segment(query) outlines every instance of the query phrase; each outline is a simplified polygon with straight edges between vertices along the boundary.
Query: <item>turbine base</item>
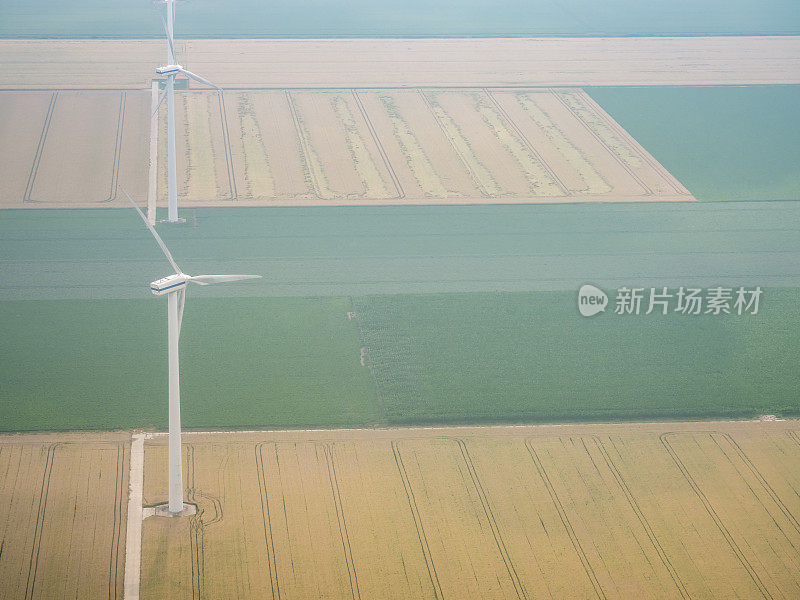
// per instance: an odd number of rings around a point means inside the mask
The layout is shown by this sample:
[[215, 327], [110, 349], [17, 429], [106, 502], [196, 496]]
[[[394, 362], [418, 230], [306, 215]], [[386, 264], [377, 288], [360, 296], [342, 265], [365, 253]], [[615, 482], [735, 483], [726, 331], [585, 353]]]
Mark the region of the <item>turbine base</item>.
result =
[[193, 515], [197, 513], [197, 508], [195, 504], [183, 503], [183, 510], [176, 512], [170, 512], [168, 503], [164, 503], [153, 507], [146, 507], [143, 512], [143, 518], [146, 518], [150, 516], [167, 517], [181, 517]]

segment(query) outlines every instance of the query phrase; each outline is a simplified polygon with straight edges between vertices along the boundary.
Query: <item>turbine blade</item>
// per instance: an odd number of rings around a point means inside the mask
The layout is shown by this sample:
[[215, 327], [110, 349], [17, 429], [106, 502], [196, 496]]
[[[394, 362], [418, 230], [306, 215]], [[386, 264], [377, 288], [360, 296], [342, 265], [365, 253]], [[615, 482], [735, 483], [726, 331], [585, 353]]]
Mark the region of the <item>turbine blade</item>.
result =
[[136, 210], [148, 228], [155, 238], [158, 244], [174, 269], [176, 273], [182, 273], [182, 272], [175, 262], [170, 252], [165, 244], [158, 234], [153, 226], [152, 226], [138, 206], [124, 188], [120, 187]]
[[188, 77], [198, 82], [215, 89], [221, 90], [222, 88], [207, 80], [185, 69], [181, 68], [180, 71], [181, 72]]
[[261, 278], [261, 275], [200, 275], [188, 277], [188, 281], [202, 285], [224, 282], [229, 282], [250, 279]]
[[151, 118], [155, 118], [162, 103], [165, 98], [167, 93], [167, 89], [165, 85], [165, 88], [161, 95], [155, 108], [151, 116]]
[[[164, 29], [171, 55], [173, 59], [172, 63], [177, 63], [177, 57], [174, 46], [174, 42], [169, 32], [168, 27], [163, 15], [160, 15]], [[174, 15], [173, 17], [173, 23], [174, 21]]]

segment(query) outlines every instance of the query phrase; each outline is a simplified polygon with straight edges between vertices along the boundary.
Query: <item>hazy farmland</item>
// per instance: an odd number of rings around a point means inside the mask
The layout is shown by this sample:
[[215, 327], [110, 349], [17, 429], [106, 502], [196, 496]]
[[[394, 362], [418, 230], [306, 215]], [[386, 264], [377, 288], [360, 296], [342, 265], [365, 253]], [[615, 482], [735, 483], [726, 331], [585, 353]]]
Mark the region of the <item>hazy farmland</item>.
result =
[[[220, 205], [288, 205], [555, 202], [693, 201], [688, 191], [584, 92], [572, 89], [490, 90], [394, 90], [305, 90], [213, 92], [184, 90], [176, 95], [178, 192], [185, 206]], [[28, 93], [0, 92], [0, 96], [20, 120], [30, 112], [42, 122], [41, 128], [12, 129], [0, 141], [6, 155], [22, 143], [31, 165], [12, 159], [6, 168], [12, 170], [8, 193], [0, 202], [5, 207], [89, 207], [127, 204], [120, 186], [143, 202], [148, 162], [148, 94], [142, 91], [41, 91], [28, 106]], [[166, 112], [163, 108], [158, 127], [158, 193], [162, 206], [166, 199]], [[41, 110], [49, 97], [48, 112]]]
[[[177, 102], [179, 191], [193, 204], [242, 205], [513, 202], [661, 199], [689, 199], [683, 184], [701, 200], [792, 200], [800, 198], [797, 103], [800, 86], [745, 87], [591, 88], [590, 95], [604, 106], [600, 109], [588, 94], [575, 90], [460, 90], [227, 91], [223, 107], [216, 93], [196, 91], [181, 93]], [[144, 203], [147, 181], [149, 92], [140, 91], [112, 92], [0, 92], [8, 117], [0, 131], [0, 153], [7, 159], [1, 166], [4, 206], [122, 206], [121, 185]], [[166, 127], [162, 114], [159, 138], [160, 190], [164, 195]], [[87, 110], [97, 111], [96, 135], [75, 127], [90, 121]], [[65, 135], [72, 151], [62, 159]]]
[[[148, 519], [144, 521], [142, 598], [263, 597], [299, 598], [446, 597], [531, 598], [549, 594], [554, 597], [790, 597], [798, 593], [798, 558], [792, 547], [800, 541], [797, 523], [798, 439], [794, 423], [711, 423], [701, 424], [542, 427], [195, 435], [185, 437], [187, 499], [197, 504], [198, 515], [187, 519]], [[165, 437], [146, 441], [145, 503], [164, 501]], [[167, 579], [161, 569], [170, 564]]]
[[[265, 275], [263, 281], [190, 290], [182, 336], [184, 422], [188, 427], [338, 425], [432, 421], [589, 419], [731, 415], [750, 415], [760, 412], [795, 412], [797, 321], [798, 204], [760, 203], [562, 206], [300, 208], [288, 209], [197, 209], [197, 225], [176, 228], [160, 227], [178, 262], [188, 273], [248, 271]], [[0, 285], [3, 377], [1, 421], [7, 429], [163, 427], [165, 303], [149, 295], [147, 283], [170, 269], [132, 210], [100, 209], [79, 211], [6, 211], [0, 237], [6, 277]], [[588, 281], [612, 291], [621, 286], [765, 285], [759, 316], [600, 316], [587, 321], [575, 309], [575, 291]], [[383, 407], [362, 359], [373, 362]]]
[[[487, 0], [470, 0], [454, 3], [431, 4], [417, 0], [402, 2], [398, 0], [333, 2], [321, 0], [302, 0], [288, 4], [238, 0], [228, 3], [224, 10], [212, 0], [195, 0], [181, 8], [179, 35], [186, 37], [242, 37], [465, 36], [489, 36], [704, 35], [800, 34], [800, 20], [791, 0], [707, 0], [699, 4], [690, 0], [643, 3], [631, 0], [599, 4], [591, 0], [559, 0], [554, 2], [510, 0], [494, 3]], [[23, 5], [10, 2], [0, 3], [0, 37], [141, 37], [162, 35], [162, 30], [150, 4], [130, 1], [110, 3], [93, 0], [65, 3], [48, 0], [37, 0]]]

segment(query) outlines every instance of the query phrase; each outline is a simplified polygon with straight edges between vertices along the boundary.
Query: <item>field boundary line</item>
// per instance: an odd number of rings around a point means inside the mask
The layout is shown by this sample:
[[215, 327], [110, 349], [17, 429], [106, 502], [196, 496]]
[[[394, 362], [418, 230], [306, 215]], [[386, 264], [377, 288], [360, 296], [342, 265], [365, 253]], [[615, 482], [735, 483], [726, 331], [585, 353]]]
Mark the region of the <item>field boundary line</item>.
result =
[[489, 524], [498, 549], [499, 550], [509, 576], [511, 580], [518, 598], [527, 600], [528, 596], [519, 577], [501, 534], [492, 509], [477, 472], [468, 449], [465, 443], [462, 439], [458, 438], [456, 440], [474, 487], [478, 495]]
[[492, 104], [520, 138], [531, 153], [558, 185], [565, 196], [574, 196], [574, 194], [561, 180], [552, 168], [544, 159], [542, 155], [536, 150], [534, 146], [524, 134], [520, 128], [499, 102], [490, 88], [485, 87], [481, 89], [489, 99]]
[[144, 444], [145, 434], [132, 434], [130, 458], [129, 479], [126, 546], [123, 600], [138, 600], [140, 588], [141, 554], [143, 490]]
[[39, 554], [47, 500], [48, 496], [55, 451], [61, 443], [55, 443], [48, 446], [44, 472], [40, 491], [36, 523], [34, 533], [34, 538], [31, 550], [26, 588], [25, 599], [29, 600], [33, 597], [35, 585], [36, 574], [38, 567]]
[[232, 162], [232, 151], [230, 143], [230, 138], [227, 117], [227, 112], [224, 97], [224, 90], [218, 90], [218, 96], [219, 108], [225, 153], [226, 165], [229, 182], [229, 189], [232, 201], [238, 201], [238, 192], [235, 179], [235, 174]]
[[356, 88], [352, 88], [351, 92], [366, 124], [374, 142], [391, 178], [397, 194], [396, 199], [402, 199], [407, 196], [385, 150], [375, 130], [372, 122], [359, 96]]
[[435, 567], [432, 555], [411, 484], [400, 452], [398, 440], [391, 440], [391, 446], [395, 460], [405, 491], [419, 541], [428, 572], [430, 581], [433, 588], [434, 596], [437, 600], [443, 600], [444, 597]]
[[[599, 450], [606, 464], [617, 484], [623, 492], [627, 501], [643, 528], [651, 543], [658, 554], [660, 559], [676, 586], [682, 598], [689, 600], [691, 596], [686, 588], [677, 571], [672, 564], [667, 554], [650, 524], [624, 477], [614, 462], [607, 449], [598, 436], [592, 436], [593, 441]], [[582, 438], [582, 443], [588, 452], [584, 439]]]
[[116, 135], [112, 166], [112, 174], [109, 195], [102, 203], [107, 203], [116, 199], [120, 162], [126, 103], [126, 97], [127, 93], [123, 90], [120, 95], [120, 100]]
[[59, 92], [57, 89], [52, 94], [49, 106], [45, 118], [30, 171], [23, 196], [22, 203], [34, 202], [31, 198], [34, 183], [37, 175], [47, 136], [51, 122]]
[[541, 479], [544, 484], [557, 511], [564, 527], [576, 552], [593, 587], [598, 598], [602, 600], [606, 600], [606, 596], [597, 578], [593, 568], [587, 557], [571, 524], [565, 509], [534, 447], [530, 438], [525, 440], [525, 445], [528, 452]]
[[[727, 441], [737, 454], [739, 458], [748, 469], [779, 509], [790, 522], [796, 531], [800, 534], [800, 524], [791, 512], [758, 469], [751, 461], [747, 455], [731, 435], [724, 432], [717, 433]], [[729, 461], [730, 459], [716, 440], [714, 440], [720, 449]], [[769, 514], [769, 511], [762, 501], [761, 503], [764, 508]], [[712, 439], [716, 435], [712, 433]]]
[[[642, 189], [644, 196], [653, 196], [654, 192], [632, 169], [614, 150], [605, 143], [596, 131], [590, 127], [588, 123], [581, 118], [565, 101], [560, 93], [552, 87], [547, 90], [556, 97], [557, 101], [563, 105], [574, 117], [598, 142], [613, 158], [634, 180]], [[600, 119], [608, 123], [602, 114], [596, 114]], [[589, 109], [596, 113], [598, 112], [593, 110]]]
[[270, 581], [270, 587], [273, 600], [280, 600], [280, 589], [277, 575], [276, 556], [273, 538], [268, 495], [263, 463], [263, 448], [267, 445], [272, 445], [275, 450], [277, 458], [277, 444], [274, 442], [262, 442], [255, 445], [254, 449], [259, 483], [261, 505], [262, 507], [262, 520], [264, 527], [265, 540], [267, 547], [268, 574]]
[[326, 460], [330, 486], [338, 523], [341, 540], [348, 572], [349, 581], [353, 600], [360, 600], [361, 597], [354, 560], [352, 555], [352, 551], [339, 486], [335, 463], [332, 450], [333, 443], [322, 444]]
[[119, 551], [121, 540], [122, 530], [123, 494], [125, 447], [124, 443], [117, 443], [117, 454], [114, 505], [114, 520], [112, 532], [111, 553], [109, 563], [109, 600], [116, 599], [119, 595]]
[[[722, 520], [716, 512], [713, 506], [694, 479], [667, 438], [679, 434], [675, 432], [667, 432], [659, 436], [660, 441], [673, 460], [683, 476], [697, 496], [732, 550], [755, 584], [765, 599], [771, 600], [772, 596], [741, 550], [738, 546]], [[692, 436], [703, 432], [691, 432]], [[715, 432], [705, 432], [710, 435]]]
[[434, 107], [431, 101], [427, 96], [423, 88], [416, 88], [432, 115], [438, 126], [451, 148], [455, 153], [462, 165], [466, 170], [476, 190], [485, 198], [493, 198], [492, 194], [488, 193], [458, 148], [454, 141], [448, 133]]

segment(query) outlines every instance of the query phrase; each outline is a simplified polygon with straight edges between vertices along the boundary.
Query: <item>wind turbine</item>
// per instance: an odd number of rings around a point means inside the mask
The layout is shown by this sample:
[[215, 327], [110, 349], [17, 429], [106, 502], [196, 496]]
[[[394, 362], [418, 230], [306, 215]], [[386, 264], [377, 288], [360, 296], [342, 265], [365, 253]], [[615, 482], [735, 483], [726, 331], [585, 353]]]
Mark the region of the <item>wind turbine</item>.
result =
[[166, 21], [162, 18], [167, 39], [167, 65], [156, 69], [156, 73], [163, 76], [167, 75], [167, 82], [153, 113], [152, 118], [156, 117], [159, 107], [166, 96], [167, 102], [167, 117], [168, 139], [167, 147], [168, 161], [167, 169], [168, 181], [168, 217], [164, 222], [177, 223], [185, 221], [178, 218], [175, 137], [174, 92], [175, 77], [180, 73], [202, 84], [221, 91], [220, 87], [205, 79], [185, 69], [177, 63], [174, 45], [173, 27], [174, 23], [174, 0], [162, 0], [166, 6]]
[[126, 190], [122, 190], [133, 205], [174, 269], [174, 274], [152, 282], [150, 288], [153, 294], [159, 296], [168, 295], [168, 355], [169, 377], [169, 495], [168, 510], [170, 516], [181, 516], [188, 507], [183, 502], [180, 406], [179, 375], [179, 357], [178, 348], [180, 331], [185, 300], [185, 293], [188, 282], [203, 285], [249, 279], [260, 278], [260, 275], [201, 275], [191, 276], [186, 274], [178, 267], [166, 245]]

